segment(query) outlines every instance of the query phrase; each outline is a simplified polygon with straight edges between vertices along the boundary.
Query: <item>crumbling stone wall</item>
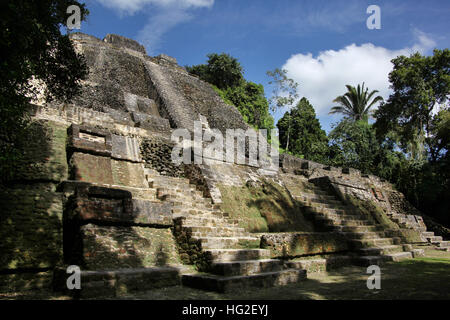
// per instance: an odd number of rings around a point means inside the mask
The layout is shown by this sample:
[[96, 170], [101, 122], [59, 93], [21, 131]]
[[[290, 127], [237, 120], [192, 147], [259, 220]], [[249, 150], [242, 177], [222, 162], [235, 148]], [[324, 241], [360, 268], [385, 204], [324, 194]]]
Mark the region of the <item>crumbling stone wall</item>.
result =
[[68, 171], [67, 166], [65, 144], [66, 146], [66, 126], [54, 122], [41, 120], [33, 122], [26, 132], [23, 141], [19, 147], [23, 151], [21, 159], [16, 162], [11, 181], [30, 181], [28, 182], [39, 181], [58, 182], [67, 178]]
[[[77, 264], [88, 270], [115, 268], [138, 268], [180, 263], [172, 231], [172, 207], [170, 203], [162, 203], [132, 197], [137, 191], [129, 192], [127, 188], [147, 189], [141, 156], [136, 149], [140, 145], [133, 138], [113, 135], [109, 130], [72, 125], [69, 131], [70, 164], [73, 172], [73, 181], [65, 182], [62, 187], [65, 197], [64, 230], [66, 231], [64, 242], [65, 260], [67, 264]], [[111, 185], [117, 186], [111, 189]]]
[[271, 249], [273, 259], [274, 258], [292, 258], [309, 255], [322, 254], [331, 254], [349, 251], [349, 247], [346, 239], [344, 236], [337, 233], [270, 233], [268, 234], [261, 234], [261, 248]]
[[0, 229], [0, 270], [50, 269], [62, 261], [62, 218], [63, 204], [61, 194], [57, 193], [54, 184], [48, 183], [35, 183], [27, 185], [18, 185], [0, 189], [0, 206], [1, 210]]
[[171, 155], [173, 147], [173, 143], [169, 141], [161, 139], [153, 138], [151, 139], [143, 139], [140, 148], [141, 156], [145, 163], [145, 166], [153, 169], [160, 173], [161, 175], [165, 175], [175, 177], [184, 177], [184, 169], [182, 165], [175, 165], [172, 160]]
[[19, 270], [25, 272], [32, 269], [44, 270], [56, 266], [62, 259], [62, 197], [56, 190], [56, 184], [68, 177], [68, 169], [66, 155], [66, 126], [50, 121], [39, 120], [32, 123], [22, 144], [18, 147], [22, 149], [23, 158], [17, 162], [11, 179], [7, 184], [2, 186], [0, 192], [0, 239], [0, 270], [12, 272]]
[[23, 155], [22, 159], [17, 162], [11, 178], [8, 183], [0, 187], [0, 261], [0, 291], [5, 292], [50, 288], [52, 275], [51, 270], [63, 261], [63, 200], [61, 195], [57, 190], [57, 184], [68, 177], [68, 168], [66, 154], [67, 125], [45, 120], [39, 120], [32, 123], [22, 144], [18, 145]]

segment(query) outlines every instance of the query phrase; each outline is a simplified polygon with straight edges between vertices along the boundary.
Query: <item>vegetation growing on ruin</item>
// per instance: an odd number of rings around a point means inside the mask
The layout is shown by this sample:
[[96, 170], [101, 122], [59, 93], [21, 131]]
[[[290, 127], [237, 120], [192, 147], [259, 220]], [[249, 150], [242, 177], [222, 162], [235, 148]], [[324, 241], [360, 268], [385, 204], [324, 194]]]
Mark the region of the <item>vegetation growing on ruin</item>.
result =
[[286, 190], [275, 182], [266, 180], [262, 182], [260, 186], [248, 186], [238, 187], [221, 185], [219, 186], [222, 196], [222, 210], [230, 214], [231, 218], [239, 219], [240, 226], [251, 232], [289, 232], [293, 231], [310, 232], [314, 231], [313, 225], [303, 216], [301, 207], [289, 194]]
[[286, 146], [289, 138], [290, 142], [289, 153], [292, 154], [299, 155], [300, 157], [314, 161], [321, 162], [326, 161], [328, 149], [328, 139], [324, 130], [322, 130], [320, 123], [316, 116], [314, 108], [306, 98], [302, 98], [297, 105], [284, 115], [279, 121], [277, 125], [279, 132], [280, 145], [284, 147]]
[[254, 83], [246, 80], [243, 75], [244, 71], [241, 65], [236, 58], [224, 53], [220, 54], [212, 53], [207, 56], [208, 60], [206, 64], [190, 66], [186, 66], [187, 71], [197, 76], [201, 79], [212, 84], [214, 89], [226, 103], [233, 105], [239, 110], [246, 123], [257, 129], [265, 129], [269, 130], [274, 128], [274, 121], [269, 112], [269, 104], [265, 96], [263, 85]]
[[27, 113], [31, 100], [42, 94], [47, 101], [54, 99], [69, 100], [80, 91], [80, 80], [85, 78], [88, 72], [87, 66], [81, 54], [76, 53], [68, 36], [61, 33], [61, 27], [67, 26], [67, 8], [71, 5], [76, 5], [80, 8], [81, 20], [85, 19], [88, 13], [85, 5], [75, 1], [58, 0], [28, 1], [3, 1], [0, 6], [2, 38], [0, 45], [1, 58], [0, 63], [0, 135], [0, 182], [10, 179], [16, 162], [22, 158], [22, 151], [17, 146], [24, 138], [29, 121]]
[[354, 206], [364, 214], [371, 217], [379, 224], [389, 229], [399, 229], [398, 225], [391, 221], [384, 211], [379, 207], [370, 201], [364, 201], [350, 195], [347, 195], [346, 200], [347, 201]]
[[[407, 57], [403, 55], [392, 60], [394, 68], [389, 77], [393, 92], [386, 102], [382, 102], [379, 108], [373, 114], [374, 122], [368, 122], [369, 110], [373, 101], [382, 101], [377, 97], [372, 101], [364, 97], [364, 90], [358, 90], [351, 86], [347, 87], [348, 92], [335, 100], [342, 105], [332, 110], [343, 114], [344, 118], [334, 126], [328, 137], [329, 142], [325, 151], [320, 148], [308, 151], [303, 148], [295, 148], [296, 140], [292, 138], [290, 150], [293, 155], [337, 167], [349, 167], [358, 169], [365, 173], [373, 174], [389, 181], [397, 187], [415, 207], [446, 226], [450, 225], [449, 215], [450, 201], [448, 195], [450, 191], [450, 155], [448, 151], [450, 147], [450, 113], [448, 99], [450, 92], [450, 49], [435, 50], [432, 56], [423, 56], [417, 53]], [[296, 123], [301, 124], [292, 133], [292, 137], [308, 129], [311, 123], [307, 121], [309, 114], [301, 113], [296, 116]], [[289, 112], [277, 123], [281, 133], [285, 130], [287, 119], [291, 119]], [[365, 89], [374, 93], [371, 98], [376, 95], [376, 91]]]

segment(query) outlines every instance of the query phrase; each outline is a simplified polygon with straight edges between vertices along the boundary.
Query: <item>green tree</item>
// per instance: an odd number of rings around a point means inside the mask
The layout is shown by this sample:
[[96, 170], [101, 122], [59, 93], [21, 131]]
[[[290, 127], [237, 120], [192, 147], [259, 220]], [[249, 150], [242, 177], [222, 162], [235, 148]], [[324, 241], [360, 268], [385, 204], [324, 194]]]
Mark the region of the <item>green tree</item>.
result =
[[252, 82], [242, 81], [241, 85], [236, 87], [231, 87], [224, 90], [224, 97], [238, 109], [247, 123], [258, 129], [266, 129], [271, 130], [274, 126], [274, 122], [272, 117], [269, 112], [269, 105], [264, 93], [264, 88], [262, 84], [257, 84]]
[[[450, 190], [450, 161], [448, 152], [450, 137], [450, 113], [448, 99], [450, 92], [450, 49], [434, 50], [433, 56], [423, 56], [418, 53], [413, 54], [409, 57], [401, 56], [392, 60], [394, 67], [389, 76], [393, 92], [387, 101], [375, 112], [377, 136], [379, 141], [384, 141], [388, 135], [393, 136], [395, 143], [400, 146], [407, 158], [402, 160], [397, 172], [391, 180], [413, 205], [427, 214], [448, 226], [450, 222], [450, 201], [448, 197]], [[435, 110], [440, 107], [439, 113]]]
[[[405, 152], [413, 153], [410, 150], [428, 150], [432, 160], [436, 161], [439, 154], [439, 146], [433, 144], [433, 111], [441, 104], [445, 110], [449, 108], [448, 99], [450, 92], [450, 49], [436, 50], [432, 56], [422, 56], [418, 52], [409, 57], [400, 56], [392, 60], [394, 66], [393, 71], [389, 74], [389, 78], [393, 92], [386, 103], [381, 105], [375, 114], [377, 132], [381, 140], [388, 131], [395, 131], [399, 138], [400, 144]], [[437, 150], [432, 150], [437, 147]]]
[[65, 12], [70, 5], [78, 5], [81, 12], [81, 19], [84, 20], [88, 12], [84, 5], [76, 1], [58, 0], [8, 0], [0, 2], [0, 74], [0, 129], [0, 180], [6, 179], [14, 163], [21, 154], [17, 147], [18, 142], [23, 134], [28, 122], [27, 115], [27, 109], [32, 98], [39, 94], [39, 89], [31, 80], [38, 81], [43, 85], [45, 97], [48, 102], [53, 99], [68, 100], [78, 93], [80, 88], [79, 81], [87, 75], [87, 68], [82, 56], [76, 53], [68, 36], [61, 34], [61, 27], [65, 26], [70, 15]]
[[269, 105], [264, 93], [264, 88], [261, 84], [257, 84], [246, 80], [243, 75], [243, 69], [237, 59], [227, 54], [217, 54], [213, 53], [208, 55], [208, 59], [207, 64], [203, 64], [192, 66], [187, 66], [186, 70], [192, 74], [196, 75], [201, 79], [213, 85], [213, 87], [226, 103], [233, 105], [238, 109], [246, 122], [253, 127], [257, 129], [264, 129], [271, 130], [274, 126], [274, 121], [269, 112]]
[[243, 68], [237, 59], [225, 53], [219, 54], [215, 53], [207, 54], [208, 60], [206, 65], [186, 66], [186, 69], [189, 73], [197, 75], [201, 79], [214, 85], [219, 89], [223, 89], [240, 86], [243, 79]]
[[[269, 100], [270, 109], [274, 112], [285, 108], [291, 109], [295, 101], [299, 98], [298, 89], [299, 84], [292, 79], [287, 77], [287, 70], [282, 70], [278, 68], [272, 71], [267, 71], [266, 75], [267, 74], [271, 79], [268, 84], [272, 86], [272, 96]], [[285, 145], [285, 151], [289, 153], [289, 148], [291, 129], [291, 117], [287, 117], [288, 122], [287, 135]]]
[[328, 139], [324, 130], [322, 130], [320, 123], [316, 116], [314, 108], [306, 98], [302, 98], [294, 108], [284, 114], [277, 124], [279, 130], [280, 142], [281, 145], [285, 145], [289, 136], [291, 141], [290, 146], [291, 153], [309, 160], [322, 162], [326, 161], [328, 150]]
[[386, 139], [381, 145], [376, 138], [376, 131], [372, 125], [363, 120], [355, 121], [353, 119], [347, 118], [338, 123], [328, 136], [330, 140], [330, 147], [334, 152], [334, 156], [330, 162], [336, 166], [356, 168], [366, 173], [371, 173], [387, 179], [390, 179], [395, 172], [395, 168], [399, 165], [399, 162], [402, 158], [402, 154], [394, 151], [395, 146], [390, 139]]
[[377, 103], [384, 99], [380, 96], [373, 97], [379, 92], [376, 90], [374, 90], [369, 93], [369, 89], [364, 87], [364, 82], [361, 87], [359, 84], [356, 88], [350, 85], [346, 85], [347, 89], [347, 93], [341, 96], [339, 96], [332, 102], [338, 103], [338, 105], [331, 108], [330, 114], [340, 113], [351, 119], [355, 121], [363, 120], [367, 122], [371, 112], [370, 109]]

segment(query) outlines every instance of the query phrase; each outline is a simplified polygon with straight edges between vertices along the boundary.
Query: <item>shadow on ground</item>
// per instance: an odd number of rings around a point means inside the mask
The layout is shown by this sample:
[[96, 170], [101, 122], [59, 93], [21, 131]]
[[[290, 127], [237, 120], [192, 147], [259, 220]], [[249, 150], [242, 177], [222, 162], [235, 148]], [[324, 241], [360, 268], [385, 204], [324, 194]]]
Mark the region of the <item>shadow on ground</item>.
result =
[[[237, 291], [230, 294], [221, 294], [177, 286], [137, 293], [129, 296], [125, 296], [120, 299], [141, 300], [244, 300], [398, 300], [409, 299], [432, 300], [450, 299], [450, 253], [431, 252], [431, 257], [409, 260], [397, 263], [388, 263], [382, 267], [381, 284], [381, 290], [368, 290], [366, 284], [368, 276], [365, 268], [357, 267], [345, 267], [338, 270], [325, 273], [317, 273], [308, 275], [308, 279], [300, 283], [283, 287]], [[41, 294], [33, 296], [19, 294], [0, 297], [4, 299], [64, 299], [68, 297]]]

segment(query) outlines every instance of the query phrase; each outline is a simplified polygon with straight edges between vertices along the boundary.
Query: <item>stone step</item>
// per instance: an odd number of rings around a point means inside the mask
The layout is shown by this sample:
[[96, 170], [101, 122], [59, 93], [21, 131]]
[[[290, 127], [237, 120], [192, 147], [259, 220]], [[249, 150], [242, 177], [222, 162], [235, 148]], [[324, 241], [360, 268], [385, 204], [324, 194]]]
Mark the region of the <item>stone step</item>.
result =
[[367, 220], [364, 216], [358, 215], [340, 214], [328, 213], [324, 213], [318, 212], [320, 213], [312, 213], [316, 215], [316, 216], [320, 216], [333, 220], [344, 220], [363, 221], [367, 221]]
[[305, 201], [301, 201], [301, 203], [305, 206], [316, 208], [334, 210], [337, 212], [341, 212], [350, 211], [349, 207], [340, 202], [334, 203], [325, 202]]
[[335, 196], [326, 194], [320, 194], [308, 193], [298, 192], [300, 193], [293, 192], [292, 195], [296, 200], [301, 201], [306, 201], [323, 202], [327, 203], [328, 202], [332, 203], [336, 201], [336, 202], [341, 203]]
[[326, 226], [333, 227], [337, 225], [342, 226], [372, 226], [372, 222], [371, 222], [367, 220], [355, 220], [335, 219], [329, 219], [325, 217], [322, 217], [318, 216], [315, 220], [322, 221]]
[[[302, 192], [300, 193], [304, 194], [308, 194], [324, 196], [330, 196], [330, 194], [326, 191], [322, 190], [322, 189], [311, 184], [307, 184], [309, 185], [304, 185], [304, 188]], [[297, 187], [298, 187], [297, 183], [290, 186]]]
[[443, 239], [441, 236], [434, 236], [430, 237], [426, 237], [429, 242], [434, 243], [440, 242], [444, 240]]
[[318, 213], [328, 214], [347, 215], [360, 215], [360, 213], [350, 209], [346, 210], [338, 209], [334, 209], [322, 207], [317, 207], [305, 206], [305, 208], [307, 212]]
[[387, 246], [382, 246], [366, 248], [361, 248], [357, 250], [358, 253], [363, 256], [376, 256], [389, 254], [403, 252], [404, 250], [403, 246], [399, 245], [385, 245]]
[[207, 211], [193, 209], [184, 208], [186, 209], [181, 209], [177, 208], [172, 211], [173, 215], [174, 218], [185, 217], [191, 217], [204, 215], [208, 213]]
[[194, 206], [198, 206], [199, 203], [200, 205], [208, 207], [212, 207], [212, 204], [210, 199], [204, 198], [201, 196], [188, 193], [190, 192], [182, 193], [178, 193], [176, 194], [172, 193], [168, 193], [164, 191], [160, 191], [157, 195], [158, 198], [162, 200], [169, 201], [185, 205]]
[[190, 193], [198, 190], [192, 188], [188, 185], [182, 184], [176, 184], [172, 185], [166, 184], [161, 184], [154, 182], [152, 188], [170, 193]]
[[410, 252], [398, 252], [396, 253], [389, 254], [378, 256], [368, 256], [356, 257], [354, 260], [354, 264], [365, 267], [373, 265], [380, 265], [386, 262], [392, 261], [396, 262], [401, 261], [407, 259], [412, 259], [413, 257], [412, 253]]
[[194, 207], [184, 206], [180, 206], [176, 205], [172, 207], [172, 212], [175, 214], [183, 215], [184, 214], [193, 215], [197, 215], [210, 214], [219, 217], [219, 218], [223, 216], [223, 213], [219, 211], [216, 211], [211, 208], [202, 207], [198, 207], [192, 206]]
[[[218, 233], [211, 231], [192, 232], [190, 233], [192, 237], [198, 238], [217, 237], [248, 237], [249, 233], [245, 231], [233, 231], [233, 228], [229, 228], [230, 230], [231, 231], [221, 232], [223, 233]], [[218, 227], [222, 229], [227, 227]]]
[[211, 249], [217, 249], [234, 248], [239, 247], [239, 243], [244, 243], [248, 245], [253, 244], [253, 247], [259, 247], [260, 242], [260, 238], [252, 237], [199, 237], [191, 236], [192, 239], [196, 240], [201, 242], [202, 247], [204, 250]]
[[423, 235], [426, 239], [427, 238], [435, 236], [434, 232], [422, 232], [422, 237]]
[[68, 294], [76, 294], [83, 298], [114, 297], [118, 297], [133, 292], [142, 291], [172, 286], [176, 286], [181, 284], [181, 273], [185, 268], [182, 266], [177, 266], [160, 267], [144, 268], [90, 271], [81, 270], [81, 290], [67, 290], [66, 281], [68, 276], [65, 269], [56, 269], [54, 272], [54, 286], [56, 291], [67, 291]]
[[251, 275], [225, 277], [216, 275], [192, 274], [182, 275], [182, 282], [184, 286], [213, 291], [223, 293], [250, 288], [267, 288], [287, 285], [293, 283], [297, 283], [306, 279], [306, 270], [299, 270], [290, 269], [286, 270], [273, 272], [267, 272]]
[[221, 218], [227, 215], [223, 212], [209, 208], [201, 208], [185, 206], [174, 205], [172, 208], [172, 212], [175, 213], [187, 213], [191, 215], [212, 215], [216, 217]]
[[269, 259], [271, 255], [270, 250], [264, 249], [208, 249], [204, 250], [205, 254], [209, 257], [212, 262], [219, 262], [237, 261], [250, 260]]
[[378, 231], [374, 232], [341, 232], [341, 234], [350, 239], [360, 239], [364, 240], [369, 239], [374, 239], [383, 238], [387, 236], [387, 232], [383, 231]]
[[242, 235], [246, 235], [248, 234], [245, 230], [244, 228], [232, 227], [218, 227], [196, 226], [182, 226], [186, 229], [190, 231], [193, 236], [209, 236], [213, 235], [218, 236], [227, 236]]
[[377, 225], [363, 226], [343, 226], [339, 225], [334, 227], [334, 230], [340, 232], [370, 232], [381, 231], [384, 229], [382, 225], [376, 224]]
[[286, 262], [286, 267], [290, 268], [297, 269], [307, 270], [307, 273], [322, 272], [329, 271], [344, 266], [352, 264], [353, 257], [349, 256], [335, 256], [335, 257], [312, 259], [299, 259], [294, 261], [290, 261]]
[[400, 238], [378, 238], [376, 239], [366, 239], [362, 240], [358, 239], [353, 239], [349, 240], [349, 242], [353, 248], [358, 249], [372, 247], [385, 246], [398, 244], [402, 243]]
[[191, 221], [184, 224], [183, 223], [183, 227], [194, 227], [203, 226], [208, 227], [227, 228], [232, 228], [237, 227], [237, 224], [228, 223], [224, 221], [214, 220], [209, 220], [207, 221], [203, 220], [206, 221], [202, 224], [201, 224], [198, 222], [191, 222]]
[[203, 210], [212, 211], [221, 211], [219, 210], [214, 208], [210, 201], [205, 201], [205, 199], [203, 198], [196, 199], [185, 197], [187, 198], [178, 198], [176, 202], [175, 201], [175, 206], [181, 207], [185, 207], [184, 206]]
[[335, 197], [327, 192], [311, 184], [307, 184], [300, 182], [296, 181], [294, 182], [289, 182], [285, 183], [285, 185], [288, 189], [292, 190], [291, 193], [293, 196], [296, 195], [317, 196], [330, 196]]
[[173, 197], [172, 195], [171, 200], [174, 205], [174, 206], [185, 207], [201, 207], [209, 209], [218, 210], [221, 208], [214, 205], [211, 203], [211, 199], [205, 198], [197, 198], [189, 196], [183, 196], [181, 197], [177, 196]]
[[[330, 196], [322, 196], [307, 194], [302, 194], [300, 195], [295, 195], [294, 198], [295, 200], [300, 201], [306, 204], [310, 203], [317, 204], [318, 204], [341, 206], [343, 205], [341, 201], [335, 199], [334, 197]], [[330, 198], [324, 198], [326, 197], [332, 197]]]
[[259, 273], [280, 271], [284, 269], [284, 264], [282, 260], [269, 259], [265, 259], [263, 260], [252, 260], [242, 261], [224, 262], [220, 262], [212, 263], [211, 266], [210, 273], [223, 276], [227, 276], [250, 275]]
[[231, 227], [229, 228], [237, 227], [239, 221], [235, 219], [221, 218], [215, 216], [209, 215], [199, 215], [197, 216], [190, 216], [186, 217], [183, 223], [183, 226], [190, 227], [190, 226], [197, 227], [195, 226], [214, 227]]
[[212, 205], [210, 201], [210, 199], [204, 198], [200, 196], [195, 196], [191, 194], [177, 194], [169, 192], [167, 192], [164, 190], [158, 189], [158, 193], [156, 194], [157, 198], [163, 201], [171, 201], [175, 203], [183, 204], [187, 206], [195, 206], [199, 204], [211, 207]]
[[158, 176], [150, 176], [151, 179], [156, 182], [161, 184], [172, 185], [188, 185], [190, 184], [190, 180], [186, 178], [184, 178], [165, 176], [160, 175]]
[[450, 241], [441, 241], [436, 245], [441, 248], [445, 248], [450, 247]]
[[162, 196], [167, 196], [171, 198], [172, 199], [180, 199], [177, 201], [183, 202], [183, 203], [187, 201], [192, 203], [203, 202], [201, 203], [212, 205], [211, 200], [210, 198], [204, 198], [202, 192], [197, 190], [193, 190], [189, 189], [184, 191], [179, 189], [173, 190], [162, 188], [158, 188], [157, 190], [159, 191]]
[[401, 261], [407, 259], [412, 259], [413, 257], [412, 253], [408, 251], [409, 252], [401, 252], [384, 255], [382, 257], [388, 261], [392, 261], [396, 262]]
[[411, 251], [413, 258], [424, 257], [425, 255], [425, 251], [422, 249], [412, 249]]

